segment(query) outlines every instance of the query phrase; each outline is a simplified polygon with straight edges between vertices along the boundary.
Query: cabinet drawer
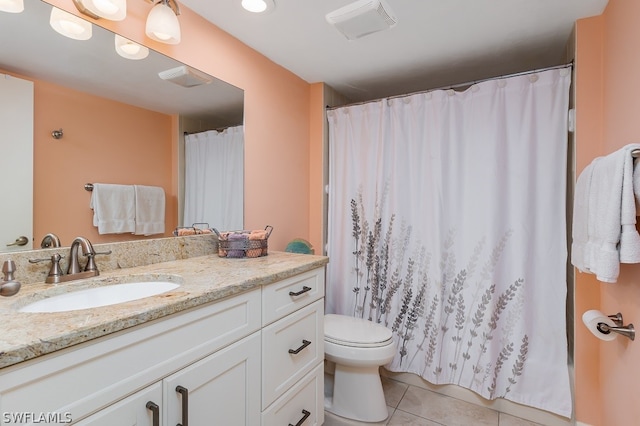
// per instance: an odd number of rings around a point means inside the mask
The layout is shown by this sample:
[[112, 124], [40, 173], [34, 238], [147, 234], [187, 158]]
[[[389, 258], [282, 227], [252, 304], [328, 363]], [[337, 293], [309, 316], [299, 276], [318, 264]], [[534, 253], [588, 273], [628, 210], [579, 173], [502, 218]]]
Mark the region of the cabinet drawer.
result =
[[323, 305], [323, 298], [264, 328], [262, 334], [262, 390], [262, 408], [264, 409], [323, 360], [324, 356]]
[[116, 401], [136, 390], [141, 389], [199, 359], [252, 333], [260, 328], [260, 290], [256, 289], [206, 306], [158, 320], [107, 336], [5, 369], [0, 372], [0, 412], [70, 412], [74, 420], [79, 419]]
[[325, 273], [324, 268], [319, 268], [289, 278], [279, 282], [263, 287], [262, 304], [263, 304], [262, 315], [262, 322], [263, 326], [283, 317], [323, 297], [324, 296]]
[[313, 369], [310, 373], [297, 383], [267, 409], [263, 412], [262, 419], [262, 426], [274, 426], [295, 425], [306, 417], [303, 423], [304, 426], [318, 426], [324, 424], [324, 370], [322, 362]]

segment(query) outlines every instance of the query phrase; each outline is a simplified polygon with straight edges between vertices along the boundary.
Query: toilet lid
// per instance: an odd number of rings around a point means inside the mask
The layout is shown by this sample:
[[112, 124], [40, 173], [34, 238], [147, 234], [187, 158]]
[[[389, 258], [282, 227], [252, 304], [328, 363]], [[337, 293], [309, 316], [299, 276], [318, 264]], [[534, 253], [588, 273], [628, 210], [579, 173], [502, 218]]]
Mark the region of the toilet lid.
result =
[[388, 344], [392, 341], [392, 331], [385, 327], [367, 320], [343, 315], [327, 314], [324, 318], [324, 332], [326, 340], [349, 346], [364, 346], [368, 347], [375, 346], [382, 346]]

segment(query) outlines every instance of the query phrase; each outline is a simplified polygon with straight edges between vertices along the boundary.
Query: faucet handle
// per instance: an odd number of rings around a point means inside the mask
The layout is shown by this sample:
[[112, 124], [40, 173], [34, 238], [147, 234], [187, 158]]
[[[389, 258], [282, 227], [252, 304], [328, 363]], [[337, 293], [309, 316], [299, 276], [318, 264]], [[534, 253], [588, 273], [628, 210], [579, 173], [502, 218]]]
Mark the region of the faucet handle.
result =
[[28, 259], [29, 263], [38, 263], [44, 261], [51, 261], [51, 267], [48, 275], [45, 280], [45, 283], [57, 283], [61, 282], [61, 277], [63, 273], [59, 263], [63, 257], [58, 253], [54, 253], [50, 258], [32, 259]]
[[112, 253], [111, 249], [110, 251], [102, 252], [98, 252], [88, 253], [84, 255], [87, 257], [87, 262], [84, 271], [96, 271], [97, 273], [97, 267], [95, 263], [94, 258], [96, 255], [108, 255]]
[[14, 273], [16, 270], [15, 262], [10, 259], [4, 261], [2, 269], [3, 275], [3, 279], [0, 283], [0, 296], [12, 296], [18, 293], [21, 286], [21, 283], [14, 279]]

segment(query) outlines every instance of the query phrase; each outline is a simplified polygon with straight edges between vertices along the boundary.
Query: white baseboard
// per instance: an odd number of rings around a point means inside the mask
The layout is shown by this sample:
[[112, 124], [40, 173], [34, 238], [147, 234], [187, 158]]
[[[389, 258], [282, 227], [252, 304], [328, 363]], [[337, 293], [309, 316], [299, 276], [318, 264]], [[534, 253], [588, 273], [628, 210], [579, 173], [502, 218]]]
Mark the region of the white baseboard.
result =
[[580, 422], [576, 422], [576, 426], [593, 426], [591, 425], [586, 423]]

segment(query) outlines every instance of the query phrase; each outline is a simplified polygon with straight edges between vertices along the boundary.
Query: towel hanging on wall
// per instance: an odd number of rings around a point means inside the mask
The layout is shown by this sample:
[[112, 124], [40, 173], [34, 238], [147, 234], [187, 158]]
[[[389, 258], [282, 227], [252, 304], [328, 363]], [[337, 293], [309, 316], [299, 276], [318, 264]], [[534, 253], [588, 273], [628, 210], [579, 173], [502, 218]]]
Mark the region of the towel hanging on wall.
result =
[[635, 149], [640, 149], [640, 144], [630, 144], [606, 156], [596, 158], [583, 171], [577, 179], [575, 190], [572, 237], [573, 235], [571, 263], [581, 271], [594, 273], [601, 282], [616, 283], [619, 273], [620, 263], [640, 263], [640, 236], [636, 230], [636, 214], [634, 188], [634, 167], [631, 152]]
[[94, 209], [93, 220], [93, 225], [97, 227], [99, 234], [128, 233], [135, 231], [135, 194], [133, 186], [128, 185], [94, 183], [90, 204], [90, 208]]
[[163, 188], [155, 186], [134, 185], [135, 195], [135, 235], [144, 235], [163, 234], [165, 230], [165, 196]]

